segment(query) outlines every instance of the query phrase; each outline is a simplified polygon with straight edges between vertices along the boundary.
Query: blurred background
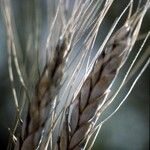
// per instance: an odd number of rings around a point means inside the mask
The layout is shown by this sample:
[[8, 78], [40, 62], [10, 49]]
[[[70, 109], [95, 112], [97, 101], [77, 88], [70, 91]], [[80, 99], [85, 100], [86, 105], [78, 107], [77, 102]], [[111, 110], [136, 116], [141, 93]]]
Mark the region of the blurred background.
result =
[[[150, 88], [150, 65], [145, 71], [137, 83], [127, 100], [120, 109], [102, 128], [93, 148], [93, 150], [149, 150], [149, 110]], [[9, 134], [8, 128], [11, 128], [14, 123], [16, 114], [15, 109], [8, 73], [7, 54], [6, 33], [4, 21], [2, 14], [2, 11], [0, 11], [0, 149], [3, 150], [7, 149], [8, 140]], [[14, 14], [14, 18], [22, 53], [25, 51], [29, 33], [35, 32], [34, 26], [36, 21], [34, 16], [35, 10], [35, 0], [14, 0], [11, 2]], [[104, 20], [99, 32], [98, 37], [96, 41], [96, 48], [100, 45], [110, 28], [114, 20], [123, 9], [127, 5], [128, 1], [116, 0], [112, 6]], [[41, 13], [39, 13], [40, 22], [40, 26], [43, 31], [46, 31], [47, 27], [47, 11], [46, 0], [41, 0], [39, 7]], [[149, 26], [150, 22], [150, 12], [148, 12], [143, 22], [141, 33], [147, 33], [150, 28]], [[120, 101], [121, 101], [123, 94], [120, 95], [111, 106], [109, 111], [113, 110]], [[137, 52], [138, 46], [137, 46], [128, 61], [132, 60], [132, 56]], [[129, 89], [130, 85], [127, 84], [123, 91], [126, 91]], [[138, 6], [138, 1], [134, 1], [134, 7]], [[148, 48], [149, 39], [144, 49]], [[123, 71], [121, 72], [126, 72], [126, 67]], [[128, 62], [126, 65], [128, 66]], [[147, 50], [150, 51], [150, 49]]]

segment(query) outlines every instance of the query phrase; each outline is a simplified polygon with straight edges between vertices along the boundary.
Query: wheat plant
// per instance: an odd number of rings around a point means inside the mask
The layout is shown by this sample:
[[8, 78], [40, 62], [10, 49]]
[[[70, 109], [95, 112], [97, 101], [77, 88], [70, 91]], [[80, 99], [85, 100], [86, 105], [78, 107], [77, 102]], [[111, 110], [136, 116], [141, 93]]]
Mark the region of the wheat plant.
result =
[[[10, 140], [8, 144], [8, 149], [23, 150], [75, 150], [92, 149], [97, 136], [103, 124], [114, 115], [129, 95], [137, 81], [150, 62], [148, 48], [146, 57], [141, 56], [142, 59], [137, 59], [141, 54], [143, 48], [149, 37], [150, 31], [144, 35], [139, 35], [140, 30], [144, 17], [150, 6], [150, 1], [148, 0], [143, 3], [139, 1], [135, 11], [134, 8], [134, 1], [130, 0], [115, 20], [107, 35], [95, 53], [94, 52], [97, 37], [102, 24], [110, 9], [114, 4], [116, 0], [55, 0], [47, 0], [47, 27], [46, 32], [42, 31], [40, 14], [42, 13], [40, 7], [40, 0], [34, 0], [35, 10], [34, 35], [28, 36], [26, 43], [25, 53], [20, 50], [21, 48], [17, 34], [15, 22], [15, 18], [13, 14], [13, 8], [10, 0], [1, 0], [1, 6], [7, 34], [8, 60], [8, 69], [13, 96], [17, 114], [14, 127], [10, 131]], [[101, 121], [97, 121], [121, 91], [124, 86], [136, 73], [141, 66], [143, 67], [136, 76], [124, 98], [123, 96], [121, 102], [113, 112]], [[113, 93], [111, 91], [115, 81], [118, 77], [120, 71], [124, 66], [134, 46], [139, 41], [143, 41], [129, 66], [127, 72], [123, 75], [123, 79], [119, 85], [117, 90]], [[16, 80], [19, 80], [20, 92], [16, 87]], [[123, 18], [123, 23], [118, 27], [120, 22]], [[91, 136], [97, 132], [94, 138]]]

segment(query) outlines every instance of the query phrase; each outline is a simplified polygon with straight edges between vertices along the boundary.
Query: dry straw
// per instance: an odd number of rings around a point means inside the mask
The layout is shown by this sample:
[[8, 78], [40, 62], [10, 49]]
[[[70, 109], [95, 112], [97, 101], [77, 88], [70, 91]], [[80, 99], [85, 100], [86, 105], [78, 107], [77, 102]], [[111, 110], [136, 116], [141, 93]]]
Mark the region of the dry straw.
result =
[[[19, 64], [17, 49], [17, 45], [15, 37], [15, 26], [13, 23], [11, 4], [9, 0], [2, 0], [3, 11], [7, 33], [9, 74], [17, 112], [17, 120], [15, 126], [11, 134], [15, 142], [14, 148], [17, 150], [41, 150], [45, 149], [66, 150], [77, 150], [86, 149], [91, 135], [108, 119], [117, 111], [115, 111], [99, 125], [96, 124], [99, 117], [112, 102], [119, 92], [125, 83], [137, 70], [133, 66], [149, 35], [149, 33], [130, 67], [122, 83], [114, 96], [107, 98], [110, 93], [110, 89], [121, 68], [127, 59], [138, 37], [139, 32], [144, 17], [150, 5], [149, 0], [142, 7], [138, 7], [136, 12], [132, 15], [132, 8], [134, 4], [132, 0], [130, 2], [116, 21], [90, 64], [90, 56], [101, 24], [114, 1], [112, 0], [103, 1], [85, 0], [86, 1], [77, 0], [73, 2], [72, 11], [69, 8], [70, 1], [65, 0], [56, 2], [58, 6], [56, 10], [50, 25], [49, 32], [47, 36], [45, 47], [47, 58], [44, 68], [37, 80], [33, 91], [29, 91], [22, 75], [22, 69]], [[27, 99], [29, 100], [25, 119], [23, 121], [23, 125], [21, 126], [20, 137], [15, 137], [16, 132], [23, 109], [24, 103], [23, 103], [21, 108], [19, 107], [12, 66], [13, 61], [14, 62], [17, 73]], [[87, 63], [86, 72], [80, 85], [69, 98], [69, 95], [64, 103], [59, 102], [65, 99], [64, 95], [59, 97], [60, 92], [63, 85], [62, 83], [65, 79], [68, 83], [64, 89], [65, 92], [74, 85], [77, 75], [80, 71], [85, 61]], [[75, 61], [70, 59], [78, 45], [81, 53], [74, 59], [79, 58], [76, 67], [74, 67], [72, 74], [66, 80], [67, 74], [66, 64], [70, 62], [70, 66]], [[123, 26], [113, 34], [113, 31], [123, 15], [129, 8], [129, 14]], [[95, 139], [94, 139], [89, 149], [91, 149], [94, 143]], [[61, 111], [56, 112], [60, 107]], [[31, 80], [35, 81], [34, 76]], [[8, 149], [12, 148], [9, 144]], [[131, 71], [133, 68], [134, 72]], [[58, 104], [63, 105], [62, 107]], [[79, 45], [82, 40], [82, 43]]]

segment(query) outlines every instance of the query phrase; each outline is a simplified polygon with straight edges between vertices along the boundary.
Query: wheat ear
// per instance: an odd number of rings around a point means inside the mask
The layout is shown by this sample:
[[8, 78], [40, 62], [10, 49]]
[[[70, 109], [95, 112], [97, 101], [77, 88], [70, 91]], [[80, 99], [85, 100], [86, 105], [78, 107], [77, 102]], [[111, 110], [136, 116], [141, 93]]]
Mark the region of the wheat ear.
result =
[[[85, 3], [81, 3], [78, 7], [78, 4], [77, 7], [72, 15], [71, 19], [68, 22], [65, 29], [61, 35], [56, 47], [52, 52], [52, 56], [49, 57], [52, 59], [49, 59], [44, 68], [44, 70], [39, 79], [36, 85], [32, 100], [29, 105], [29, 106], [26, 119], [23, 124], [22, 131], [22, 137], [18, 143], [15, 148], [18, 149], [26, 150], [27, 149], [31, 150], [36, 149], [40, 147], [40, 149], [45, 149], [45, 147], [48, 141], [47, 137], [49, 137], [49, 135], [47, 127], [51, 128], [51, 125], [47, 126], [47, 123], [50, 119], [51, 114], [53, 110], [52, 106], [55, 98], [58, 94], [59, 93], [60, 83], [62, 78], [64, 65], [66, 58], [70, 50], [71, 42], [72, 39], [69, 33], [68, 28], [74, 28], [74, 32], [78, 32], [77, 28], [80, 29], [80, 25], [78, 24], [83, 21], [80, 17], [82, 14], [87, 16], [86, 11], [93, 6], [89, 6], [89, 8], [86, 8], [86, 5], [90, 2], [86, 1]], [[84, 6], [81, 12], [81, 15], [75, 12], [80, 8], [80, 5]], [[106, 6], [111, 6], [113, 0], [111, 0], [112, 2], [107, 4]], [[95, 14], [89, 13], [88, 16], [95, 16]], [[40, 142], [42, 137], [46, 138], [43, 140], [42, 138], [42, 145]], [[54, 23], [55, 23], [58, 13], [56, 13], [56, 15]], [[84, 22], [90, 22], [87, 18]], [[45, 132], [46, 136], [43, 136], [43, 132]], [[48, 36], [48, 38], [48, 45], [50, 41]], [[54, 24], [52, 25], [52, 29], [53, 31]], [[50, 30], [50, 38], [52, 33]], [[96, 3], [94, 7], [97, 7]], [[77, 37], [80, 38], [79, 34]], [[60, 11], [59, 8], [58, 6], [58, 10]], [[93, 1], [91, 1], [92, 5]], [[107, 12], [106, 10], [104, 14]], [[49, 52], [49, 48], [48, 51], [46, 52]]]
[[70, 45], [70, 39], [65, 35], [66, 36], [59, 40], [56, 48], [54, 52], [53, 59], [52, 59], [47, 63], [41, 76], [38, 82], [37, 83], [35, 90], [35, 94], [33, 99], [29, 106], [27, 117], [23, 128], [23, 136], [21, 148], [23, 150], [31, 150], [36, 149], [36, 148], [39, 143], [42, 132], [44, 129], [45, 124], [49, 116], [49, 110], [53, 111], [52, 110], [52, 107], [54, 99], [57, 94], [58, 90], [59, 90], [62, 77], [64, 63], [66, 59], [66, 57], [69, 51], [69, 49], [68, 45]]
[[69, 107], [69, 112], [67, 111], [63, 127], [57, 144], [56, 149], [63, 150], [79, 150], [83, 147], [87, 137], [93, 127], [93, 124], [97, 118], [97, 114], [98, 110], [102, 107], [106, 100], [108, 94], [108, 90], [117, 74], [121, 67], [125, 61], [136, 39], [135, 33], [138, 34], [140, 25], [137, 23], [139, 20], [139, 15], [132, 15], [135, 17], [132, 17], [126, 22], [124, 26], [119, 29], [109, 40], [104, 49], [95, 62], [92, 69], [89, 73], [77, 95], [74, 99], [72, 103]]

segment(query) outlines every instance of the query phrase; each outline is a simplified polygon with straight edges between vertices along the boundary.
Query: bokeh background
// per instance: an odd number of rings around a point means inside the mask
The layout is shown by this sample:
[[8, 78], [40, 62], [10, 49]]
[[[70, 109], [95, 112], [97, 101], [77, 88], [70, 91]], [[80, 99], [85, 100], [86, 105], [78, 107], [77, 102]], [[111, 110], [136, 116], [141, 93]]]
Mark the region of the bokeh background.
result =
[[[127, 100], [120, 109], [102, 128], [94, 146], [93, 150], [149, 150], [149, 110], [150, 88], [150, 65], [145, 71], [142, 76], [137, 83]], [[9, 77], [8, 72], [7, 55], [6, 34], [2, 11], [0, 11], [0, 149], [5, 150], [7, 147], [9, 133], [8, 128], [13, 126], [14, 121], [15, 111], [15, 107], [13, 101], [12, 90], [11, 92]], [[34, 13], [35, 11], [34, 0], [12, 0], [12, 6], [14, 13], [15, 18], [15, 22], [22, 51], [24, 51], [27, 39], [27, 35], [34, 30]], [[129, 1], [116, 0], [112, 7], [108, 13], [100, 29], [96, 44], [100, 45], [107, 33], [114, 20], [123, 9]], [[38, 15], [41, 19], [41, 28], [44, 30], [46, 27], [47, 20], [46, 4], [46, 0], [40, 0], [40, 9], [42, 13]], [[141, 32], [146, 33], [150, 28], [149, 26], [150, 22], [150, 12], [148, 12], [144, 20]], [[114, 109], [116, 105], [121, 99], [123, 95], [120, 95], [111, 106], [110, 111]], [[127, 84], [123, 91], [127, 91], [130, 85]], [[138, 1], [135, 1], [134, 5], [135, 9]], [[136, 49], [135, 51], [132, 55], [136, 54]], [[131, 57], [129, 60], [133, 58]], [[125, 70], [122, 71], [125, 72]]]

